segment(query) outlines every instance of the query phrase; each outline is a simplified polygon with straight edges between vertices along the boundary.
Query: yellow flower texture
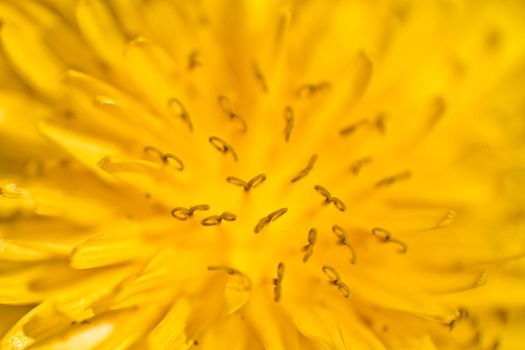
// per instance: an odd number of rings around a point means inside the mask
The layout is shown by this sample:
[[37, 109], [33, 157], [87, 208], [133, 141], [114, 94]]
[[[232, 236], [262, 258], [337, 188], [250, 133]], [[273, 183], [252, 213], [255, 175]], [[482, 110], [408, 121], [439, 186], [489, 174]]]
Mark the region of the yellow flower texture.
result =
[[519, 0], [371, 0], [0, 0], [0, 349], [283, 349], [424, 350], [442, 349], [525, 350], [525, 217], [525, 4]]

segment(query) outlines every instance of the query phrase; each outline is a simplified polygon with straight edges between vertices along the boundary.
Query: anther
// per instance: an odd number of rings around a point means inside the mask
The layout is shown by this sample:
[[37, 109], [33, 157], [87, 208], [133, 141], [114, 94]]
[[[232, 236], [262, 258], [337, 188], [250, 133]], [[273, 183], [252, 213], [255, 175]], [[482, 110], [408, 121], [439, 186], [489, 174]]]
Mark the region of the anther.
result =
[[177, 207], [171, 210], [171, 215], [175, 218], [182, 221], [186, 220], [191, 216], [190, 211], [186, 208], [181, 207]]
[[376, 182], [375, 186], [376, 188], [385, 187], [389, 186], [401, 180], [404, 180], [410, 178], [411, 174], [409, 171], [407, 171], [391, 176], [390, 176]]
[[168, 101], [168, 106], [170, 110], [171, 110], [183, 120], [188, 126], [190, 131], [193, 131], [193, 127], [189, 114], [186, 109], [185, 107], [180, 100], [176, 98], [173, 98]]
[[231, 176], [228, 176], [226, 179], [227, 182], [240, 187], [243, 187], [245, 191], [248, 191], [262, 184], [266, 179], [266, 175], [264, 174], [259, 174], [247, 182], [239, 178]]
[[216, 215], [214, 215], [205, 218], [201, 220], [201, 224], [204, 226], [213, 226], [218, 225], [220, 224], [222, 220], [220, 216]]
[[346, 206], [344, 202], [340, 199], [336, 197], [333, 197], [329, 191], [325, 188], [324, 187], [319, 185], [314, 185], [314, 189], [324, 197], [325, 197], [325, 203], [333, 203], [336, 208], [340, 211], [343, 212], [346, 210]]
[[369, 122], [365, 119], [363, 119], [340, 130], [339, 134], [344, 137], [349, 136], [354, 133], [357, 129], [367, 124]]
[[346, 231], [340, 226], [336, 224], [332, 227], [332, 231], [337, 235], [339, 239], [338, 243], [345, 246], [350, 250], [351, 256], [351, 263], [354, 264], [356, 263], [357, 255], [355, 250], [353, 246], [348, 240], [348, 235]]
[[316, 94], [317, 92], [330, 88], [330, 83], [325, 81], [326, 82], [321, 82], [317, 84], [305, 84], [299, 87], [296, 91], [296, 96], [300, 98], [305, 97], [310, 97]]
[[289, 106], [288, 105], [285, 109], [284, 116], [286, 124], [285, 127], [284, 133], [286, 142], [290, 142], [289, 141], [294, 124], [295, 116], [294, 118], [294, 113], [293, 109]]
[[282, 282], [284, 275], [284, 271], [285, 267], [283, 262], [278, 263], [277, 272], [277, 278], [273, 279], [274, 291], [274, 300], [275, 302], [279, 302], [281, 298], [282, 294]]
[[290, 181], [293, 183], [294, 183], [307, 176], [313, 168], [317, 160], [317, 155], [314, 154], [310, 159], [306, 168], [305, 168], [296, 176]]
[[194, 212], [199, 210], [204, 211], [209, 210], [210, 206], [206, 204], [200, 204], [190, 207], [189, 209], [182, 207], [177, 207], [171, 210], [171, 215], [175, 218], [182, 221], [186, 220], [190, 217], [193, 216]]
[[348, 285], [341, 281], [341, 279], [339, 273], [332, 266], [328, 265], [323, 265], [322, 269], [323, 273], [327, 276], [331, 284], [335, 285], [343, 296], [347, 299], [351, 294], [350, 287], [349, 289]]
[[256, 80], [259, 84], [263, 92], [266, 93], [268, 92], [268, 86], [265, 78], [258, 65], [254, 62], [252, 66], [254, 74]]
[[325, 200], [327, 203], [332, 201], [332, 197], [329, 191], [325, 188], [320, 185], [316, 185], [315, 184], [314, 189], [324, 197], [325, 197]]
[[225, 114], [227, 114], [230, 119], [238, 121], [241, 125], [242, 127], [242, 131], [245, 132], [247, 131], [247, 124], [244, 118], [242, 117], [234, 110], [233, 105], [231, 101], [228, 97], [221, 95], [219, 96], [218, 96], [217, 100], [221, 108]]
[[201, 219], [201, 224], [205, 226], [213, 226], [221, 224], [222, 220], [229, 221], [234, 221], [238, 218], [237, 217], [234, 213], [228, 212], [223, 212], [222, 214], [218, 215], [214, 215], [207, 217], [202, 220]]
[[378, 227], [374, 227], [372, 230], [372, 234], [375, 236], [380, 240], [384, 242], [389, 241], [392, 237], [392, 236], [391, 232], [383, 228]]
[[306, 263], [312, 255], [313, 253], [313, 249], [317, 239], [317, 231], [315, 228], [311, 228], [308, 235], [308, 244], [302, 248], [306, 252], [303, 258], [303, 262]]
[[156, 157], [159, 160], [164, 164], [166, 165], [175, 164], [175, 168], [179, 171], [183, 171], [185, 167], [184, 164], [182, 160], [176, 156], [170, 153], [164, 153], [160, 150], [159, 149], [152, 146], [146, 146], [145, 148], [144, 146], [144, 151], [147, 155]]
[[385, 133], [386, 128], [385, 125], [385, 114], [382, 112], [380, 112], [377, 116], [374, 122], [376, 128], [377, 128], [381, 135], [384, 135]]
[[181, 171], [183, 171], [185, 167], [184, 164], [181, 159], [174, 155], [170, 153], [164, 153], [162, 157], [163, 162], [168, 165], [169, 164], [174, 162], [176, 170]]
[[231, 153], [233, 158], [236, 162], [239, 160], [236, 152], [231, 145], [230, 145], [223, 140], [218, 137], [214, 136], [210, 136], [212, 137], [209, 137], [209, 142], [219, 151], [224, 154], [229, 153]]
[[281, 208], [260, 219], [258, 223], [255, 227], [254, 229], [254, 233], [258, 233], [267, 225], [271, 222], [276, 220], [286, 213], [289, 210], [286, 208]]
[[364, 165], [369, 164], [372, 160], [372, 158], [368, 157], [364, 157], [366, 158], [362, 158], [353, 163], [350, 168], [352, 172], [354, 175], [358, 175]]
[[218, 217], [222, 220], [229, 221], [235, 221], [237, 218], [238, 217], [234, 214], [230, 212], [224, 212]]
[[247, 185], [248, 190], [257, 187], [263, 183], [266, 179], [266, 175], [262, 173], [258, 175], [257, 175], [248, 182]]
[[144, 147], [144, 151], [147, 155], [152, 156], [154, 156], [161, 160], [164, 154], [162, 151], [152, 146], [146, 146]]
[[384, 242], [388, 242], [396, 244], [399, 246], [398, 252], [402, 254], [406, 253], [408, 249], [406, 244], [398, 239], [394, 239], [391, 232], [383, 228], [377, 227], [376, 227], [372, 229], [372, 234], [377, 237], [380, 241]]
[[188, 209], [190, 217], [196, 211], [206, 211], [210, 209], [210, 206], [206, 204], [201, 204], [193, 206]]
[[191, 52], [188, 57], [188, 70], [192, 70], [200, 66], [202, 66], [202, 63], [199, 58], [199, 53], [195, 50]]
[[335, 283], [339, 281], [340, 281], [340, 276], [338, 272], [332, 266], [328, 265], [323, 265], [322, 269], [323, 273], [327, 276], [330, 281], [330, 282]]
[[241, 187], [243, 187], [246, 191], [247, 189], [247, 183], [243, 180], [239, 178], [232, 176], [228, 176], [226, 179], [227, 182], [234, 185]]

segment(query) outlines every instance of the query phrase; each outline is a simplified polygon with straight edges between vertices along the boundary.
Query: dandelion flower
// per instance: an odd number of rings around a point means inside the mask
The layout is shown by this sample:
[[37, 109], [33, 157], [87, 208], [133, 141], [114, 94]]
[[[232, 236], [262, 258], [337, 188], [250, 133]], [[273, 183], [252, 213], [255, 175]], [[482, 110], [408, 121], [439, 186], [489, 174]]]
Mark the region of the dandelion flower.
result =
[[393, 0], [176, 1], [172, 0], [0, 0], [0, 335], [3, 349], [521, 349], [525, 306], [524, 226], [525, 138], [525, 7], [521, 1]]

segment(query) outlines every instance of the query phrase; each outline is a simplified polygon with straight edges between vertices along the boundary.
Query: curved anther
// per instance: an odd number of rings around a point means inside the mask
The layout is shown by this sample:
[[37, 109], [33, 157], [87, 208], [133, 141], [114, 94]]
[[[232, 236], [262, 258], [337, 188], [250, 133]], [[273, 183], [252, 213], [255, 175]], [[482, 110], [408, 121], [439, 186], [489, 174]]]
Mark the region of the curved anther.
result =
[[263, 92], [266, 93], [268, 92], [268, 86], [263, 74], [258, 65], [254, 62], [252, 65], [253, 70], [256, 81], [258, 82]]
[[179, 171], [183, 171], [185, 167], [185, 166], [181, 159], [174, 155], [170, 153], [165, 153], [162, 157], [163, 162], [168, 165], [170, 164], [174, 164], [175, 165], [175, 169]]
[[330, 83], [325, 81], [326, 82], [321, 82], [317, 84], [305, 84], [299, 87], [296, 91], [296, 96], [299, 97], [308, 97], [312, 96], [318, 92], [322, 90], [327, 89], [330, 87]]
[[331, 201], [334, 205], [339, 211], [344, 212], [346, 210], [346, 206], [344, 202], [338, 198], [333, 196]]
[[239, 178], [232, 176], [228, 176], [226, 179], [227, 182], [234, 185], [241, 187], [242, 187], [246, 190], [248, 184], [243, 180]]
[[370, 157], [364, 157], [354, 162], [350, 167], [351, 170], [354, 175], [358, 175], [360, 172], [363, 166], [370, 163], [372, 160], [372, 158]]
[[182, 221], [187, 220], [191, 215], [188, 209], [186, 208], [181, 207], [177, 207], [171, 210], [171, 215], [175, 218]]
[[346, 210], [346, 206], [344, 202], [340, 199], [336, 197], [333, 197], [329, 191], [325, 188], [324, 187], [319, 185], [314, 185], [314, 189], [324, 197], [325, 197], [325, 203], [333, 203], [336, 208], [340, 211], [342, 211], [342, 212]]
[[213, 226], [218, 225], [220, 224], [222, 220], [220, 216], [218, 215], [212, 215], [201, 220], [201, 224], [204, 226]]
[[317, 159], [317, 155], [314, 154], [310, 159], [306, 168], [305, 168], [296, 176], [290, 181], [293, 183], [294, 183], [307, 176], [313, 168]]
[[173, 111], [175, 115], [179, 116], [188, 126], [190, 131], [193, 131], [193, 125], [190, 116], [182, 102], [179, 99], [175, 98], [171, 98], [168, 102], [168, 106], [171, 111]]
[[237, 217], [234, 213], [228, 212], [224, 212], [219, 216], [221, 220], [230, 221], [234, 221], [238, 218]]
[[317, 231], [315, 228], [311, 228], [308, 235], [308, 244], [302, 248], [306, 252], [303, 258], [303, 262], [306, 263], [312, 255], [313, 253], [313, 249], [317, 239]]
[[330, 202], [332, 201], [332, 197], [330, 193], [327, 189], [322, 186], [318, 185], [316, 185], [315, 184], [314, 189], [324, 197], [326, 202]]
[[210, 209], [210, 206], [206, 204], [201, 204], [193, 206], [188, 209], [190, 216], [196, 211], [206, 211]]
[[348, 285], [341, 281], [341, 279], [339, 273], [332, 266], [328, 265], [323, 265], [322, 269], [323, 273], [327, 276], [331, 284], [335, 285], [341, 293], [345, 298], [348, 298], [351, 294], [350, 287], [349, 289]]
[[209, 136], [209, 142], [219, 151], [224, 154], [229, 153], [231, 153], [234, 160], [234, 161], [238, 161], [239, 160], [236, 152], [233, 147], [220, 138], [215, 136], [211, 136], [210, 138]]
[[228, 115], [228, 117], [232, 120], [237, 120], [242, 126], [242, 131], [245, 132], [247, 131], [247, 124], [244, 118], [242, 117], [234, 110], [233, 105], [231, 101], [228, 97], [221, 95], [219, 96], [218, 96], [217, 100], [220, 106], [224, 113]]
[[350, 250], [351, 254], [351, 263], [354, 264], [356, 263], [356, 259], [357, 257], [356, 252], [353, 246], [348, 240], [348, 234], [346, 230], [339, 225], [335, 224], [332, 228], [332, 230], [336, 235], [339, 239], [338, 243], [345, 246]]
[[283, 262], [278, 263], [277, 272], [277, 278], [273, 279], [274, 291], [274, 298], [275, 302], [279, 302], [281, 298], [282, 294], [282, 282], [284, 275], [284, 271], [285, 267]]
[[218, 215], [214, 215], [207, 217], [200, 221], [203, 226], [213, 226], [221, 224], [222, 221], [234, 221], [238, 218], [237, 217], [234, 213], [228, 212], [223, 212], [222, 214]]
[[190, 207], [189, 209], [182, 207], [177, 207], [171, 210], [171, 215], [175, 218], [182, 221], [186, 220], [190, 217], [193, 216], [194, 212], [199, 210], [204, 211], [209, 210], [210, 206], [206, 204], [201, 204]]
[[289, 141], [294, 124], [295, 116], [294, 118], [294, 113], [293, 109], [289, 106], [288, 105], [285, 109], [284, 116], [286, 124], [285, 127], [284, 133], [286, 142], [290, 142]]
[[262, 184], [266, 179], [266, 175], [262, 173], [262, 174], [257, 175], [253, 178], [247, 183], [247, 189], [249, 190], [253, 188], [255, 188]]
[[243, 187], [245, 191], [250, 191], [251, 189], [256, 187], [262, 184], [266, 179], [266, 175], [264, 174], [259, 174], [247, 182], [239, 178], [231, 176], [226, 177], [226, 181], [237, 186], [242, 187]]
[[372, 231], [373, 235], [377, 237], [380, 241], [385, 242], [396, 244], [399, 246], [398, 252], [402, 254], [406, 253], [408, 249], [406, 244], [400, 240], [396, 239], [394, 239], [391, 232], [383, 228], [377, 227], [376, 227], [372, 229]]
[[332, 266], [328, 265], [323, 265], [322, 268], [323, 273], [327, 276], [330, 281], [330, 282], [335, 283], [340, 281], [340, 276], [338, 272]]
[[145, 148], [144, 146], [144, 151], [149, 157], [153, 156], [159, 160], [164, 164], [167, 165], [174, 164], [176, 170], [180, 171], [184, 170], [185, 166], [182, 160], [178, 157], [170, 153], [165, 153], [158, 149], [158, 148], [151, 146], [146, 146]]
[[145, 146], [144, 148], [144, 152], [149, 156], [154, 156], [160, 160], [162, 160], [164, 153], [160, 150], [159, 149], [152, 146]]
[[258, 233], [267, 225], [271, 222], [276, 220], [286, 213], [289, 210], [286, 208], [281, 208], [260, 219], [258, 223], [255, 227], [254, 229], [254, 233]]
[[376, 182], [375, 187], [377, 188], [390, 186], [399, 181], [408, 179], [411, 177], [411, 173], [408, 171], [407, 171], [391, 176], [387, 177]]
[[380, 240], [384, 242], [389, 241], [392, 237], [392, 236], [391, 232], [383, 228], [379, 227], [374, 227], [372, 230], [372, 234], [378, 238]]
[[340, 132], [339, 132], [341, 136], [348, 136], [352, 134], [359, 128], [367, 124], [369, 120], [363, 119], [340, 130]]

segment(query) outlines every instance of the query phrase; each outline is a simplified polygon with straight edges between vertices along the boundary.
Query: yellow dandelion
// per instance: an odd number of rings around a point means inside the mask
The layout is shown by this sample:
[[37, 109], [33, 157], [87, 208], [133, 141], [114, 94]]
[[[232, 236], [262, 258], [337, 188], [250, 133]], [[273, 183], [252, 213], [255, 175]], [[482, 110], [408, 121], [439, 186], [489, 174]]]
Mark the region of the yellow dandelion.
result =
[[18, 349], [414, 349], [524, 349], [521, 331], [525, 326], [524, 204], [525, 164], [525, 7], [522, 1], [402, 0], [192, 0], [0, 0], [0, 349]]

